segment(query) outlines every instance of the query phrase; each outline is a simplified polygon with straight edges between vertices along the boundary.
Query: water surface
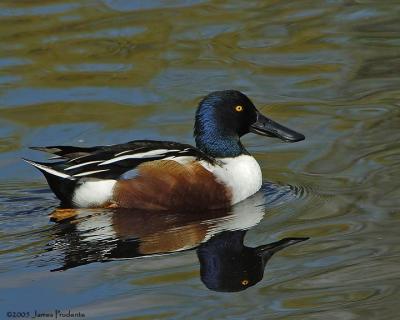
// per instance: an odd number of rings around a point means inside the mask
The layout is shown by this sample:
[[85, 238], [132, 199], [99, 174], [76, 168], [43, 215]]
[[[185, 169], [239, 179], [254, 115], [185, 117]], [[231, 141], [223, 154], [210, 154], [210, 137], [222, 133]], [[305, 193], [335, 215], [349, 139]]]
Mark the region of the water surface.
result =
[[[9, 311], [47, 312], [56, 309], [84, 312], [87, 318], [104, 319], [396, 319], [400, 311], [398, 304], [400, 281], [398, 233], [400, 226], [400, 179], [400, 108], [400, 4], [396, 1], [280, 1], [121, 1], [117, 0], [69, 1], [3, 1], [0, 5], [0, 300], [1, 319]], [[265, 181], [259, 206], [249, 201], [246, 208], [213, 216], [152, 218], [144, 214], [132, 218], [110, 212], [82, 212], [69, 223], [51, 222], [49, 218], [58, 204], [41, 175], [21, 161], [21, 157], [43, 160], [45, 156], [29, 150], [28, 146], [57, 144], [92, 145], [118, 143], [135, 139], [165, 139], [191, 143], [194, 111], [199, 100], [210, 91], [228, 88], [237, 89], [247, 93], [264, 113], [306, 135], [304, 143], [288, 144], [255, 135], [244, 137], [244, 144], [260, 163]], [[244, 290], [229, 293], [210, 290], [202, 277], [202, 248], [217, 248], [221, 237], [228, 237], [221, 243], [238, 243], [239, 248], [254, 248], [289, 237], [307, 237], [311, 238], [279, 251], [269, 260], [261, 279], [250, 286]], [[128, 246], [116, 255], [114, 248], [120, 241]]]

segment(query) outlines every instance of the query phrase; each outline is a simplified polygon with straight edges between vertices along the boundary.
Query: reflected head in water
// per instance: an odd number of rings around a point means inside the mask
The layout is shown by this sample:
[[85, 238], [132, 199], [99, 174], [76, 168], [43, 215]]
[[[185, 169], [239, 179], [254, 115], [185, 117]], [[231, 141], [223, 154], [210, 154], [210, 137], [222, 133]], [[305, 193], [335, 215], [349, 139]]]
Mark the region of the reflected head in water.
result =
[[244, 237], [247, 231], [237, 231], [223, 232], [215, 236], [205, 243], [201, 244], [197, 250], [197, 254], [199, 259], [201, 279], [206, 286], [211, 290], [225, 292], [232, 292], [244, 290], [260, 281], [263, 277], [265, 266], [273, 254], [291, 245], [307, 240], [309, 238], [285, 238], [279, 241], [253, 248], [244, 246]]

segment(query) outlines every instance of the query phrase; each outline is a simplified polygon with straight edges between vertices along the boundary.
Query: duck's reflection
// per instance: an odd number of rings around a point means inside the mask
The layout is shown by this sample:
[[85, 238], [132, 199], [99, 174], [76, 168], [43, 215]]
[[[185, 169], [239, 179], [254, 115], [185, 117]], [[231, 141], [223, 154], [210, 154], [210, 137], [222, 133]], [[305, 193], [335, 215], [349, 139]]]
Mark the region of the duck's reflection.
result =
[[165, 212], [148, 212], [128, 210], [86, 210], [82, 209], [71, 211], [56, 210], [52, 216], [53, 220], [62, 221], [58, 226], [56, 238], [49, 249], [63, 252], [63, 265], [56, 270], [63, 270], [94, 262], [101, 262], [118, 259], [122, 259], [173, 253], [185, 250], [196, 249], [200, 264], [201, 281], [210, 289], [217, 291], [238, 291], [243, 290], [259, 282], [263, 277], [265, 265], [274, 253], [293, 244], [306, 240], [308, 238], [286, 238], [276, 242], [252, 248], [244, 245], [244, 238], [247, 231], [261, 221], [267, 208], [278, 204], [290, 195], [290, 190], [268, 186], [270, 189], [265, 189], [245, 201], [241, 202], [229, 211], [212, 211], [200, 214], [181, 214]]
[[216, 235], [209, 240], [198, 247], [197, 252], [200, 264], [200, 272], [203, 283], [210, 289], [216, 291], [225, 291], [230, 292], [243, 290], [258, 283], [263, 278], [264, 270], [266, 264], [273, 254], [291, 245], [309, 239], [307, 238], [286, 238], [279, 241], [253, 248], [243, 245], [244, 237], [247, 231], [226, 231]]

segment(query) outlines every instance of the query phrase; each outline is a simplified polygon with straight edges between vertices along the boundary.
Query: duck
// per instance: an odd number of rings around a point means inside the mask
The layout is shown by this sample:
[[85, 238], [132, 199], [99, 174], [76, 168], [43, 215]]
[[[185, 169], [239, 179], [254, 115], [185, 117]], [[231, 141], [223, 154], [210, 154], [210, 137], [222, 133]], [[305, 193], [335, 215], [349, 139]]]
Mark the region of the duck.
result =
[[224, 90], [210, 93], [201, 100], [195, 113], [194, 136], [196, 146], [172, 141], [136, 140], [120, 144], [89, 147], [63, 146], [31, 147], [31, 149], [52, 154], [51, 162], [40, 162], [27, 159], [22, 159], [42, 172], [50, 188], [60, 201], [61, 208], [129, 208], [149, 210], [197, 212], [207, 210], [229, 208], [256, 193], [262, 187], [262, 175], [260, 167], [255, 158], [246, 150], [240, 138], [249, 133], [281, 139], [286, 142], [296, 142], [304, 140], [305, 136], [276, 122], [262, 114], [245, 94], [236, 90]]

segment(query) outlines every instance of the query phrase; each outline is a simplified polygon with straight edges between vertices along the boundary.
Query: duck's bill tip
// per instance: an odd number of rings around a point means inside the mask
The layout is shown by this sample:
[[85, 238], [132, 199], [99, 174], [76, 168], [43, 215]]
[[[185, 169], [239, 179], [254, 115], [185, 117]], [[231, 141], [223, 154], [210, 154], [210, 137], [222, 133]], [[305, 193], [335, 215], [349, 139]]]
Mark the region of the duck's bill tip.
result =
[[297, 142], [305, 140], [305, 136], [302, 134], [297, 132], [296, 131], [294, 135], [287, 135], [277, 136], [277, 137], [286, 142], [291, 142], [289, 143]]
[[258, 113], [256, 122], [250, 126], [250, 132], [260, 135], [278, 138], [286, 142], [298, 142], [304, 140], [305, 136], [302, 134], [286, 127], [266, 117], [260, 113]]

